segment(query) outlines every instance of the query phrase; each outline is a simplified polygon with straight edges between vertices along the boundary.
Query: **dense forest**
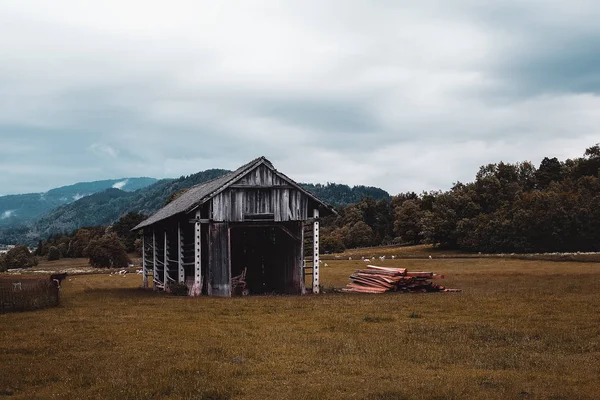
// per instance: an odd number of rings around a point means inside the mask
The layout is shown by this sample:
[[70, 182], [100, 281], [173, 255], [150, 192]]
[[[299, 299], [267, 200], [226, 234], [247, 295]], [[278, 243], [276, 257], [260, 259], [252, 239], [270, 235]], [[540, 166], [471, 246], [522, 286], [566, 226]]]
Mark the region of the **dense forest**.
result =
[[398, 243], [408, 244], [427, 243], [446, 248], [478, 252], [555, 252], [600, 251], [600, 145], [587, 148], [583, 157], [561, 161], [556, 158], [544, 158], [537, 168], [531, 162], [489, 164], [481, 167], [471, 183], [456, 183], [450, 190], [425, 193], [403, 193], [386, 200], [364, 199], [355, 204], [338, 207], [338, 215], [324, 219], [321, 247], [323, 251], [336, 251], [352, 247]]
[[[530, 162], [489, 164], [481, 167], [471, 183], [456, 182], [450, 190], [418, 193], [411, 192], [390, 196], [380, 189], [364, 187], [350, 188], [344, 185], [304, 185], [311, 191], [336, 203], [337, 214], [322, 219], [321, 250], [325, 252], [337, 252], [348, 248], [394, 244], [408, 244], [429, 243], [443, 248], [477, 252], [507, 253], [600, 251], [600, 144], [587, 149], [582, 157], [560, 161], [556, 158], [544, 158], [537, 167]], [[120, 208], [111, 211], [115, 223], [63, 232], [54, 232], [45, 243], [40, 241], [41, 254], [46, 254], [48, 247], [58, 248], [61, 257], [75, 257], [84, 255], [90, 240], [96, 240], [108, 234], [118, 237], [125, 249], [130, 252], [136, 250], [136, 236], [128, 230], [143, 219], [148, 210], [156, 210], [193, 181], [207, 178], [206, 171], [200, 175], [183, 177], [164, 186], [157, 186], [152, 192], [154, 197], [144, 196], [146, 204], [140, 200], [129, 205], [123, 214]], [[102, 196], [104, 207], [111, 210], [123, 195], [108, 191], [98, 195]], [[82, 204], [97, 207], [98, 199], [83, 200]], [[353, 195], [360, 199], [356, 202], [346, 203]], [[98, 212], [89, 209], [91, 216]]]

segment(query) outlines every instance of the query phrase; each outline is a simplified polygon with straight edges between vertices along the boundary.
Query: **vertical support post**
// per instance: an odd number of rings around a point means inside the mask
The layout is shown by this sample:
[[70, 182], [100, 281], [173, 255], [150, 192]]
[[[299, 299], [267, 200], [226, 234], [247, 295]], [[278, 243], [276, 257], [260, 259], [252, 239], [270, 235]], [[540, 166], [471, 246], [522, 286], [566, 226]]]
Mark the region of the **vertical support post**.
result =
[[319, 219], [319, 211], [316, 207], [313, 211], [314, 222], [313, 225], [313, 286], [313, 293], [319, 293]]
[[153, 246], [153, 287], [156, 291], [156, 282], [158, 274], [157, 261], [156, 240], [156, 235], [154, 227], [152, 228]]
[[178, 232], [177, 244], [178, 264], [178, 281], [181, 285], [185, 283], [185, 275], [183, 263], [183, 250], [182, 233], [181, 229], [180, 222], [178, 222], [178, 228], [177, 226]]
[[305, 234], [304, 231], [304, 222], [300, 222], [301, 241], [300, 250], [300, 272], [301, 288], [301, 292], [302, 294], [306, 294], [305, 270], [304, 245]]
[[144, 288], [148, 288], [148, 275], [146, 257], [146, 248], [145, 235], [143, 229], [142, 232], [142, 262], [143, 282], [143, 286]]
[[167, 290], [168, 284], [169, 284], [168, 279], [169, 270], [168, 251], [167, 231], [165, 228], [164, 235], [164, 249], [163, 253], [164, 265], [163, 263], [164, 271], [163, 278], [164, 290]]
[[202, 283], [201, 260], [201, 232], [200, 213], [199, 209], [196, 213], [196, 219], [194, 233], [195, 254], [194, 259], [194, 283], [192, 291], [192, 296], [198, 296], [202, 294]]

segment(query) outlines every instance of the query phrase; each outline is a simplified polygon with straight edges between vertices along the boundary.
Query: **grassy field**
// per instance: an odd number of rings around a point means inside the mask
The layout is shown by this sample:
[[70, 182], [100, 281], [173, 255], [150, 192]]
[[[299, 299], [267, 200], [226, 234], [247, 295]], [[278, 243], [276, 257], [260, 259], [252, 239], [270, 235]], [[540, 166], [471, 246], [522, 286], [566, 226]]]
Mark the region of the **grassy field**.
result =
[[[597, 399], [600, 395], [600, 265], [591, 263], [482, 259], [385, 260], [384, 265], [432, 271], [446, 275], [445, 286], [464, 289], [462, 293], [400, 294], [366, 295], [330, 293], [314, 296], [259, 296], [243, 298], [178, 298], [139, 289], [140, 275], [117, 276], [102, 274], [73, 276], [64, 282], [60, 308], [0, 315], [0, 398], [78, 398], [301, 399]], [[365, 265], [362, 261], [333, 261], [320, 270], [324, 288], [345, 286], [352, 271]]]

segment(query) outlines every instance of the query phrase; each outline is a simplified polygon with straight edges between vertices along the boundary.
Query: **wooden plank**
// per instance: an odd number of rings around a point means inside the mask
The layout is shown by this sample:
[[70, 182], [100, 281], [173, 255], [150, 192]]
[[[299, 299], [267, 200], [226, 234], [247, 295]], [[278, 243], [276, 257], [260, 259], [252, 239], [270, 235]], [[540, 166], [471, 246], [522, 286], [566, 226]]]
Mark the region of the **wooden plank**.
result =
[[178, 259], [177, 257], [178, 269], [178, 283], [183, 284], [185, 283], [185, 273], [183, 259], [183, 242], [182, 231], [181, 226], [178, 220], [177, 227], [177, 251]]
[[229, 249], [230, 245], [229, 240], [229, 228], [228, 223], [211, 223], [209, 229], [209, 261], [210, 277], [208, 286], [210, 295], [225, 297], [231, 297], [231, 270]]
[[143, 286], [144, 288], [148, 288], [148, 275], [147, 266], [146, 255], [146, 251], [145, 234], [143, 229], [142, 231], [142, 260], [143, 280]]
[[280, 185], [272, 184], [273, 185], [265, 184], [254, 184], [256, 185], [248, 184], [234, 184], [229, 186], [229, 188], [236, 189], [293, 189], [293, 186], [284, 184], [278, 184]]
[[164, 238], [163, 259], [164, 270], [163, 277], [163, 281], [164, 289], [166, 290], [169, 284], [168, 277], [169, 279], [169, 267], [168, 252], [168, 248], [167, 229], [165, 229], [164, 232]]
[[156, 284], [156, 280], [158, 275], [157, 256], [156, 245], [156, 236], [154, 227], [152, 228], [153, 242], [153, 290], [157, 290]]

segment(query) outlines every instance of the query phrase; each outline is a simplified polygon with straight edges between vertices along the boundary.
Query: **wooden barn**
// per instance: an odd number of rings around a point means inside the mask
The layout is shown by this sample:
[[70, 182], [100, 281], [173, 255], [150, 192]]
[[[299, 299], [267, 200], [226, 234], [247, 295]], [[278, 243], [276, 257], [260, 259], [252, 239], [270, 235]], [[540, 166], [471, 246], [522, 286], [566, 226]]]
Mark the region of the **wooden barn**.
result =
[[335, 212], [332, 208], [304, 189], [288, 177], [276, 170], [266, 158], [260, 157], [225, 175], [193, 187], [133, 229], [143, 231], [143, 281], [146, 288], [150, 276], [155, 290], [168, 290], [174, 283], [187, 284], [191, 295], [231, 296], [238, 294], [283, 293], [303, 294], [309, 291], [319, 293], [319, 217]]

